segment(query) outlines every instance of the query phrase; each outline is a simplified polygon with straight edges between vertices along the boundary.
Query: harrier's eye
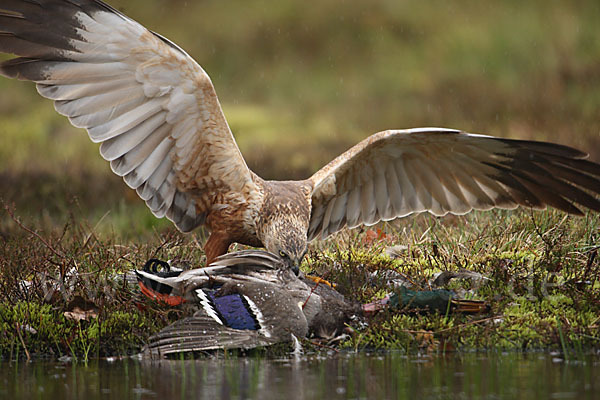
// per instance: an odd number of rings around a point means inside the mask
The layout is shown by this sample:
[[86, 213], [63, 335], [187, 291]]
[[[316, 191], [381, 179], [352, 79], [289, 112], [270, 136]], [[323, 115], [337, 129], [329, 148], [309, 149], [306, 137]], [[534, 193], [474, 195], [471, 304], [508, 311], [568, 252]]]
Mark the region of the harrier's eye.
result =
[[287, 256], [281, 249], [279, 252], [279, 256], [283, 258], [286, 258]]

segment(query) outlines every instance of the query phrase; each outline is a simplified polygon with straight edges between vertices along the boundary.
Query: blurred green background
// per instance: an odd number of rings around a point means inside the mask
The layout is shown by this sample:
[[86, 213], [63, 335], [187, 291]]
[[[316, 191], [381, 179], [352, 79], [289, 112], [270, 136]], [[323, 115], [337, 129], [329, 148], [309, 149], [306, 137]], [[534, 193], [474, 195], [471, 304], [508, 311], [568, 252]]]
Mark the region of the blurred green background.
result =
[[[174, 41], [195, 58], [211, 76], [232, 130], [250, 167], [266, 179], [304, 178], [356, 142], [379, 130], [425, 126], [443, 126], [506, 137], [555, 141], [588, 151], [593, 159], [600, 162], [600, 2], [596, 0], [570, 2], [549, 0], [477, 2], [435, 0], [424, 2], [392, 0], [347, 1], [250, 1], [114, 0], [109, 3], [142, 24]], [[85, 218], [99, 232], [110, 231], [126, 237], [138, 237], [150, 231], [170, 228], [170, 222], [156, 220], [132, 191], [113, 174], [83, 130], [72, 128], [67, 120], [54, 112], [51, 102], [38, 96], [33, 84], [0, 78], [0, 199], [15, 205], [18, 215], [36, 227], [62, 226], [71, 214]], [[8, 235], [14, 224], [5, 213], [0, 214], [0, 234]]]

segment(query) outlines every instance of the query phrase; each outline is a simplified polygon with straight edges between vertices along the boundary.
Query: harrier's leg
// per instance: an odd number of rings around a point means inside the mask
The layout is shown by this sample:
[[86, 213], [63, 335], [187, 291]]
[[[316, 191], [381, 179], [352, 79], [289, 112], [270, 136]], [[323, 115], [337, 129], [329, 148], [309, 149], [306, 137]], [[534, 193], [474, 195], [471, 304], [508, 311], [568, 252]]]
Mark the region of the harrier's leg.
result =
[[212, 232], [207, 241], [204, 247], [205, 252], [206, 256], [206, 266], [210, 265], [217, 257], [226, 253], [229, 247], [232, 242], [226, 234], [217, 232]]

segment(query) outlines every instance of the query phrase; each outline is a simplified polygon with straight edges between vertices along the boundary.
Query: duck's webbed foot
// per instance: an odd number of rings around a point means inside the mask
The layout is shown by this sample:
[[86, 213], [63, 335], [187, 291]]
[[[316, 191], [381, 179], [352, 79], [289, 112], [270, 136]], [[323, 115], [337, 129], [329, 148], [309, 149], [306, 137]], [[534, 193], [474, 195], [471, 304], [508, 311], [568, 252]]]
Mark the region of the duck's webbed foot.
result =
[[323, 284], [333, 288], [335, 288], [335, 284], [332, 283], [322, 278], [312, 275], [305, 275], [306, 279], [308, 279], [314, 282], [318, 285], [319, 284]]

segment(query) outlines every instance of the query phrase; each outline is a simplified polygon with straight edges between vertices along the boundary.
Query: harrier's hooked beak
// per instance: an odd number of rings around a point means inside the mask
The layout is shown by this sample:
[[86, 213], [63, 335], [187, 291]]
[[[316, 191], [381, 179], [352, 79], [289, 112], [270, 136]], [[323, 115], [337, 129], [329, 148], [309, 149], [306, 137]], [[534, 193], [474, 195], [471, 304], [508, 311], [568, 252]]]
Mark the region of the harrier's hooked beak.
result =
[[301, 260], [295, 260], [290, 258], [286, 258], [285, 261], [286, 262], [288, 266], [295, 275], [298, 276], [300, 271]]
[[298, 276], [300, 271], [300, 265], [301, 261], [299, 260], [290, 260], [290, 266], [295, 275]]
[[291, 256], [291, 257], [283, 251], [279, 251], [279, 256], [283, 262], [287, 265], [296, 276], [298, 276], [300, 272], [300, 265], [301, 265], [304, 254], [300, 257]]

